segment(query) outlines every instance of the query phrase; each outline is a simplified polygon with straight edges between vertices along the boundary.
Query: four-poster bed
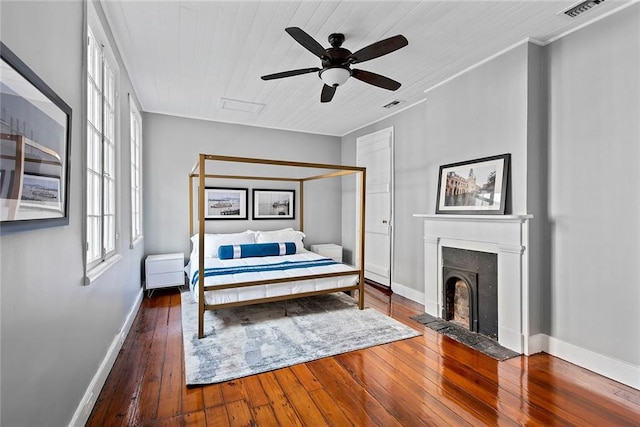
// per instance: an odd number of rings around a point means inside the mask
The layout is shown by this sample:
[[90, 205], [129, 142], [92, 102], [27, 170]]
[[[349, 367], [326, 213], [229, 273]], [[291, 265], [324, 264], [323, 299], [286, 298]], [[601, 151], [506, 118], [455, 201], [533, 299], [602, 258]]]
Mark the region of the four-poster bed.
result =
[[[193, 244], [193, 250], [187, 267], [192, 294], [198, 303], [198, 338], [204, 337], [204, 311], [220, 308], [262, 303], [336, 292], [358, 290], [358, 304], [360, 309], [364, 309], [364, 235], [366, 171], [364, 167], [201, 154], [189, 175], [189, 196], [190, 234]], [[293, 182], [298, 184], [299, 198], [299, 230], [287, 229], [275, 231], [252, 231], [223, 235], [207, 234], [205, 230], [205, 179], [220, 179]], [[322, 179], [354, 175], [358, 176], [358, 222], [359, 230], [357, 246], [359, 266], [354, 267], [339, 263], [305, 250], [302, 245], [304, 226], [304, 199], [305, 183]], [[265, 170], [273, 168], [281, 175], [243, 175], [212, 170], [212, 164], [248, 165]], [[264, 251], [268, 256], [253, 258], [240, 255], [243, 251], [249, 253]], [[194, 205], [197, 206], [197, 234], [194, 236]], [[194, 201], [194, 181], [197, 177], [197, 201]], [[230, 259], [222, 259], [226, 256], [217, 256], [218, 250], [221, 255], [236, 254]], [[284, 169], [292, 173], [281, 176]]]

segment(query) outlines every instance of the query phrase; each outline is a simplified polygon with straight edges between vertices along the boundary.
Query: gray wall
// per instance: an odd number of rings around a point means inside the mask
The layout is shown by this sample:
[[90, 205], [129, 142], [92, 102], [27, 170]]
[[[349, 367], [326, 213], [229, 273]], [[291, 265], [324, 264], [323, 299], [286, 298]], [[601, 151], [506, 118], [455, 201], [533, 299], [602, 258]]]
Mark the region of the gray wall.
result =
[[[503, 54], [428, 92], [425, 102], [343, 137], [343, 158], [348, 162], [355, 158], [355, 138], [393, 125], [395, 129], [395, 216], [393, 285], [421, 292], [424, 283], [422, 221], [410, 217], [414, 213], [434, 213], [438, 168], [442, 164], [508, 152], [512, 154], [511, 194], [513, 214], [532, 213], [530, 249], [530, 333], [547, 335], [549, 348], [579, 362], [586, 356], [592, 366], [624, 366], [622, 377], [640, 369], [640, 286], [633, 269], [640, 258], [640, 195], [638, 191], [640, 147], [640, 5], [636, 4], [544, 47], [527, 44]], [[348, 242], [353, 238], [350, 203], [343, 204], [343, 239]]]
[[550, 136], [549, 213], [552, 224], [553, 245], [550, 305], [551, 335], [563, 341], [640, 367], [640, 284], [636, 270], [640, 256], [640, 194], [638, 190], [640, 150], [640, 3], [639, 3], [550, 45]]
[[[523, 45], [427, 93], [426, 101], [379, 122], [349, 134], [343, 137], [343, 157], [347, 163], [355, 158], [356, 138], [393, 125], [395, 137], [394, 226], [394, 253], [392, 283], [423, 293], [424, 286], [423, 235], [423, 221], [411, 216], [415, 213], [434, 213], [439, 169], [440, 165], [511, 152], [512, 188], [523, 188], [526, 184], [526, 173], [528, 45]], [[524, 191], [512, 191], [513, 213], [526, 213], [526, 195]], [[345, 236], [352, 236], [353, 230], [345, 219], [351, 215], [349, 203], [344, 205], [343, 224]]]
[[[197, 161], [198, 153], [334, 164], [341, 164], [340, 138], [183, 118], [157, 114], [145, 113], [144, 120], [145, 149], [143, 154], [144, 172], [145, 239], [147, 253], [183, 252], [187, 258], [190, 252], [189, 233], [188, 174]], [[305, 185], [305, 246], [314, 243], [341, 243], [340, 198], [340, 179], [332, 178], [321, 183], [315, 182]], [[240, 220], [206, 221], [207, 232], [236, 232], [248, 229], [266, 230], [298, 226], [299, 211], [296, 209], [296, 220], [250, 220]], [[299, 199], [298, 184], [258, 181], [208, 180], [205, 185], [242, 188], [296, 189], [296, 205]], [[270, 173], [256, 166], [232, 164], [232, 168], [218, 162], [210, 165], [215, 169], [207, 169], [208, 174], [217, 170], [243, 175], [265, 175]], [[280, 170], [283, 174], [292, 172], [288, 170]], [[248, 204], [252, 206], [250, 191]]]
[[7, 235], [0, 237], [1, 353], [1, 426], [59, 426], [68, 424], [114, 339], [120, 330], [140, 291], [140, 265], [144, 245], [129, 250], [129, 169], [128, 105], [126, 93], [131, 91], [131, 85], [122, 64], [120, 96], [122, 167], [119, 193], [122, 197], [119, 250], [123, 258], [90, 286], [83, 286], [83, 208], [85, 201], [82, 188], [84, 127], [81, 113], [85, 99], [82, 92], [83, 42], [83, 1], [12, 2], [3, 0], [0, 4], [2, 41], [60, 96], [73, 110], [71, 153], [70, 224], [66, 226]]
[[527, 123], [526, 182], [527, 213], [533, 215], [534, 219], [529, 222], [529, 243], [528, 247], [529, 261], [529, 335], [548, 332], [550, 323], [549, 310], [551, 249], [550, 228], [548, 214], [548, 62], [548, 49], [530, 43], [528, 53]]

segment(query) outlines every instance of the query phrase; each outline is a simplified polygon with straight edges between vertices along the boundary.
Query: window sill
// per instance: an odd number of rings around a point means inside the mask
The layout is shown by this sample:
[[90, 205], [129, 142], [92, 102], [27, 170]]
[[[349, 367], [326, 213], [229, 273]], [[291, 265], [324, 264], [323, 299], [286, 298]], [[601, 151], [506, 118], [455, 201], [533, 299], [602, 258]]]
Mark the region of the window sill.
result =
[[90, 285], [94, 282], [111, 267], [116, 264], [119, 260], [123, 258], [121, 254], [116, 254], [111, 257], [105, 261], [97, 265], [87, 272], [84, 279], [84, 285]]

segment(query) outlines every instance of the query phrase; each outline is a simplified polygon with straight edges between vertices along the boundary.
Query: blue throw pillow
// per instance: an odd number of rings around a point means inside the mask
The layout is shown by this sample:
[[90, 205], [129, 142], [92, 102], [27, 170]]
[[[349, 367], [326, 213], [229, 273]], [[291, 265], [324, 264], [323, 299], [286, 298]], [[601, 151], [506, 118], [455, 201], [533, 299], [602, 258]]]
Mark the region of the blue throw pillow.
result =
[[274, 256], [296, 254], [296, 246], [294, 242], [273, 242], [271, 243], [239, 244], [240, 245], [221, 245], [218, 249], [218, 258], [222, 260], [227, 259], [254, 257]]

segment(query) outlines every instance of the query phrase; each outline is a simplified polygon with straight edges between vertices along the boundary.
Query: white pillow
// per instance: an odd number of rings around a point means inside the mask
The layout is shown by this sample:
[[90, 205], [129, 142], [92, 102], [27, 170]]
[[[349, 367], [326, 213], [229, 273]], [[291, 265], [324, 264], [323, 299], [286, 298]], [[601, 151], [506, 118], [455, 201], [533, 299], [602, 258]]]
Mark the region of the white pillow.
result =
[[270, 231], [260, 231], [256, 232], [256, 243], [285, 242], [294, 242], [296, 245], [296, 251], [300, 252], [304, 251], [304, 247], [303, 240], [305, 236], [303, 232], [294, 230], [290, 227], [285, 229]]
[[[218, 258], [218, 247], [222, 245], [244, 244], [251, 243], [256, 243], [256, 236], [255, 232], [246, 231], [241, 233], [217, 234], [205, 234], [204, 245], [205, 243], [205, 258]], [[192, 245], [192, 256], [198, 256], [198, 247], [199, 243], [198, 238], [198, 233], [191, 237]]]

